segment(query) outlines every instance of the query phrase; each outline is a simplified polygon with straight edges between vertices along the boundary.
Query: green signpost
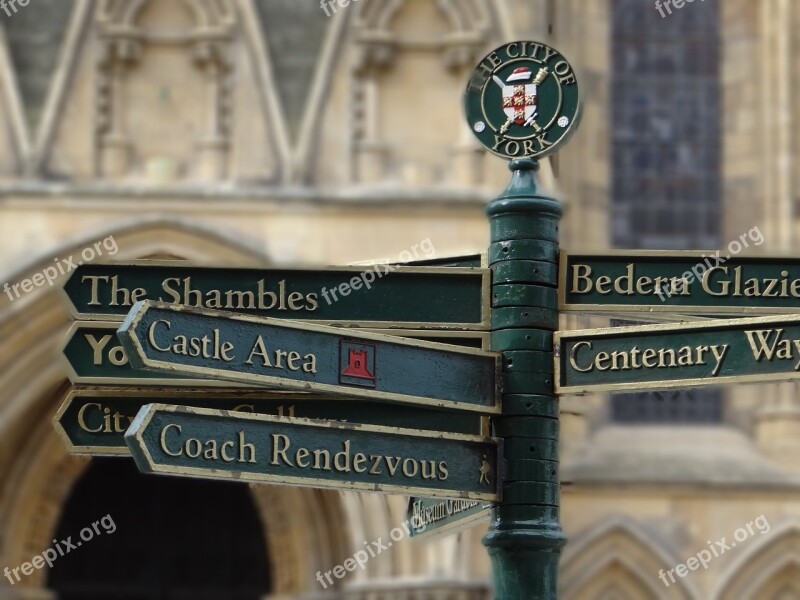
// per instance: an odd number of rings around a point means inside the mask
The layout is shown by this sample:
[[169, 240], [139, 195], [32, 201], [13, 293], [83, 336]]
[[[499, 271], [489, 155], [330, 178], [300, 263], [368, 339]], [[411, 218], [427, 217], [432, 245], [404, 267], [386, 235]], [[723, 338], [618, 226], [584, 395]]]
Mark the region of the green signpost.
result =
[[368, 333], [353, 334], [340, 328], [314, 325], [143, 301], [135, 306], [118, 331], [118, 336], [134, 366], [198, 377], [206, 377], [262, 386], [320, 392], [346, 396], [494, 413], [499, 411], [500, 361], [497, 354], [480, 350]]
[[490, 438], [325, 421], [230, 412], [226, 411], [151, 404], [143, 407], [126, 433], [125, 439], [140, 470], [159, 474], [391, 493], [416, 493], [436, 497], [493, 501], [498, 498], [498, 441]]
[[474, 414], [389, 404], [372, 404], [357, 400], [351, 401], [310, 394], [291, 392], [270, 392], [239, 390], [176, 389], [125, 390], [114, 388], [91, 388], [71, 391], [54, 417], [54, 426], [72, 453], [95, 455], [128, 455], [129, 451], [123, 436], [142, 406], [155, 403], [168, 403], [176, 405], [302, 418], [311, 418], [471, 435], [481, 435], [483, 431], [481, 417]]
[[277, 318], [359, 327], [425, 329], [488, 329], [489, 292], [489, 272], [485, 269], [443, 267], [439, 268], [383, 265], [336, 267], [317, 269], [248, 269], [200, 267], [178, 262], [139, 261], [119, 264], [86, 264], [77, 268], [63, 286], [68, 304], [76, 319], [121, 320], [137, 301], [149, 299], [175, 304]]
[[555, 364], [558, 393], [580, 393], [596, 391], [663, 389], [732, 383], [790, 380], [800, 379], [800, 316], [782, 316], [738, 319], [709, 320], [695, 324], [667, 324], [560, 332], [556, 334], [557, 360]]
[[490, 222], [489, 264], [493, 272], [490, 349], [503, 352], [503, 387], [502, 414], [493, 420], [493, 434], [502, 438], [505, 467], [501, 501], [493, 511], [490, 528], [484, 540], [493, 563], [494, 597], [498, 600], [554, 600], [557, 596], [557, 577], [560, 552], [566, 540], [559, 525], [558, 435], [559, 411], [553, 380], [553, 332], [558, 326], [556, 295], [559, 244], [558, 227], [563, 211], [560, 202], [541, 193], [535, 177], [539, 159], [558, 150], [576, 129], [580, 118], [580, 93], [572, 65], [556, 50], [539, 42], [519, 41], [503, 45], [482, 59], [469, 81], [464, 98], [467, 121], [479, 141], [491, 152], [514, 160], [509, 164], [514, 176], [506, 190], [486, 207]]
[[474, 500], [462, 500], [412, 497], [409, 502], [407, 513], [407, 519], [411, 526], [411, 537], [415, 539], [428, 539], [448, 535], [473, 527], [479, 523], [488, 522], [491, 515], [492, 503]]
[[720, 256], [718, 252], [674, 251], [632, 251], [626, 250], [599, 254], [587, 253], [574, 254], [562, 251], [559, 287], [560, 310], [618, 314], [626, 312], [633, 314], [656, 313], [721, 316], [725, 315], [746, 316], [800, 313], [800, 257], [786, 257]]

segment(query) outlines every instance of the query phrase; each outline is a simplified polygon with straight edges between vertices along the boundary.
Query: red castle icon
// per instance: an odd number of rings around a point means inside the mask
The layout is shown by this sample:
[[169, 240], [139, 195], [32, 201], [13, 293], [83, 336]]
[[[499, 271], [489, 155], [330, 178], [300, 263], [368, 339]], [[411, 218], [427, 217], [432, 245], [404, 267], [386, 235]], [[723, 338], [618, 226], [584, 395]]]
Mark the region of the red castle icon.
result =
[[367, 363], [368, 358], [366, 350], [357, 350], [353, 348], [349, 348], [348, 363], [346, 368], [342, 371], [342, 375], [352, 377], [373, 380], [376, 378], [374, 376], [369, 370]]

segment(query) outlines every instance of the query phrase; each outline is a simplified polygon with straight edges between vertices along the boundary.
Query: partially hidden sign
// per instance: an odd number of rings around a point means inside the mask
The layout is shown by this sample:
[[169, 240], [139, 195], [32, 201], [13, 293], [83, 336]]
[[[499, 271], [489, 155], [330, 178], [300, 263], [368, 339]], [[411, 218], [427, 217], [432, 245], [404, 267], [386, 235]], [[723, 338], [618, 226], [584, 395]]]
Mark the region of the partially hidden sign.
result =
[[145, 390], [123, 390], [116, 388], [77, 389], [70, 392], [54, 418], [54, 425], [71, 453], [95, 455], [127, 455], [129, 451], [123, 436], [139, 411], [146, 404], [161, 403], [267, 415], [333, 420], [353, 423], [476, 435], [482, 435], [482, 417], [471, 413], [430, 409], [414, 406], [346, 400], [296, 392], [157, 388]]

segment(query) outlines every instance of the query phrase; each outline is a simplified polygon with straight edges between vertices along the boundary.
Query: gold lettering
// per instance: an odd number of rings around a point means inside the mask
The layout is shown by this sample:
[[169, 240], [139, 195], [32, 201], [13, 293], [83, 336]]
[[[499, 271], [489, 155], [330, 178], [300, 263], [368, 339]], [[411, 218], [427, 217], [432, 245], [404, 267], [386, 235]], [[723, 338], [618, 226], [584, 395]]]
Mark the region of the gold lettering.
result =
[[102, 425], [96, 429], [91, 429], [86, 422], [85, 417], [85, 412], [90, 408], [97, 408], [98, 410], [102, 410], [102, 405], [98, 403], [88, 403], [81, 407], [78, 413], [78, 423], [81, 429], [87, 432], [92, 433], [100, 433], [103, 429]]
[[[331, 470], [330, 467], [331, 458], [329, 450], [319, 449], [313, 451], [314, 459], [314, 463], [312, 468], [316, 469], [327, 470]], [[320, 466], [321, 462], [324, 457], [324, 466]]]
[[354, 455], [353, 462], [353, 470], [357, 473], [363, 473], [368, 469], [362, 466], [367, 460], [367, 456], [362, 453], [358, 453]]
[[[239, 462], [243, 462], [256, 463], [255, 452], [255, 448], [253, 444], [245, 442], [245, 435], [243, 430], [238, 433], [238, 440], [240, 449]], [[250, 455], [249, 460], [245, 458], [245, 451], [249, 451]]]
[[162, 451], [166, 454], [173, 457], [178, 457], [183, 455], [183, 451], [179, 450], [175, 453], [170, 451], [167, 446], [166, 442], [166, 438], [167, 432], [170, 428], [176, 429], [179, 435], [182, 431], [181, 425], [173, 424], [167, 424], [162, 430], [160, 437], [160, 446]]
[[[287, 466], [294, 466], [286, 455], [286, 453], [290, 445], [290, 441], [287, 435], [280, 434], [273, 434], [272, 437], [273, 441], [272, 454], [272, 465], [279, 465], [279, 456]], [[279, 447], [282, 443], [283, 448]]]
[[234, 448], [234, 442], [228, 441], [222, 444], [220, 448], [220, 452], [223, 462], [233, 462], [236, 458], [227, 454], [227, 448]]
[[92, 334], [85, 334], [85, 339], [89, 344], [93, 351], [93, 364], [97, 366], [102, 364], [102, 351], [111, 339], [111, 335], [102, 336], [99, 341]]
[[[578, 264], [579, 265], [573, 265], [572, 287], [571, 292], [577, 294], [583, 294], [591, 292], [593, 288], [592, 279], [591, 281], [592, 270], [590, 266]], [[580, 289], [580, 283], [585, 281], [586, 285], [584, 289]]]
[[297, 451], [295, 455], [295, 460], [298, 466], [302, 468], [306, 468], [309, 464], [307, 460], [310, 455], [309, 449], [301, 447]]
[[707, 270], [703, 275], [701, 281], [701, 285], [704, 291], [711, 296], [726, 296], [729, 294], [730, 280], [725, 280], [720, 282], [720, 286], [715, 290], [711, 289], [712, 277], [718, 272], [728, 275], [728, 267], [722, 266], [716, 266]]
[[582, 346], [587, 346], [591, 351], [592, 347], [592, 343], [588, 341], [582, 341], [575, 344], [572, 348], [570, 352], [570, 363], [573, 369], [579, 372], [585, 373], [593, 370], [594, 365], [591, 362], [588, 367], [584, 368], [579, 367], [577, 361], [577, 357], [578, 349]]
[[157, 345], [154, 334], [156, 326], [161, 323], [166, 325], [167, 330], [171, 330], [171, 324], [169, 321], [161, 320], [157, 320], [152, 323], [148, 330], [148, 340], [152, 347], [161, 352], [169, 352], [171, 347], [162, 348]]
[[81, 279], [82, 284], [88, 280], [90, 281], [90, 299], [89, 306], [96, 306], [102, 304], [99, 302], [98, 295], [99, 287], [98, 283], [101, 281], [108, 282], [108, 276], [83, 276]]

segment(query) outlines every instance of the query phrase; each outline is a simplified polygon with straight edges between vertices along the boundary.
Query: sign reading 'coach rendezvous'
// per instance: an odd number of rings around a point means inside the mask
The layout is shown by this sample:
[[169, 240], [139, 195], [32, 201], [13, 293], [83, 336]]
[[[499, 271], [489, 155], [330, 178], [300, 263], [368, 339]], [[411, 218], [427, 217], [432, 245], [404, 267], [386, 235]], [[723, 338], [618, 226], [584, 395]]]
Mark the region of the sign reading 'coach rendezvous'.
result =
[[726, 257], [713, 252], [626, 251], [597, 254], [573, 254], [562, 251], [559, 288], [561, 310], [602, 313], [625, 312], [666, 312], [686, 314], [735, 315], [762, 315], [800, 312], [800, 257]]
[[206, 478], [406, 494], [421, 493], [429, 496], [484, 500], [498, 500], [498, 441], [490, 438], [346, 424], [337, 422], [242, 414], [223, 411], [161, 405], [144, 406], [124, 436], [140, 471]]
[[88, 264], [78, 267], [63, 287], [75, 317], [87, 319], [121, 320], [136, 302], [147, 299], [182, 305], [270, 317], [333, 324], [416, 329], [435, 328], [488, 329], [489, 270], [483, 269], [459, 268], [427, 268], [380, 265], [309, 269], [252, 269], [197, 267], [174, 262], [142, 261], [122, 264]]
[[800, 379], [800, 316], [708, 320], [698, 324], [668, 324], [559, 332], [555, 334], [556, 354], [555, 361], [556, 391], [560, 393], [655, 389], [665, 389], [736, 382], [762, 382]]
[[262, 386], [331, 393], [336, 395], [453, 408], [485, 413], [499, 413], [500, 355], [480, 350], [377, 334], [353, 333], [337, 328], [169, 305], [145, 301], [137, 304], [116, 333], [133, 366], [198, 377], [205, 377]]

